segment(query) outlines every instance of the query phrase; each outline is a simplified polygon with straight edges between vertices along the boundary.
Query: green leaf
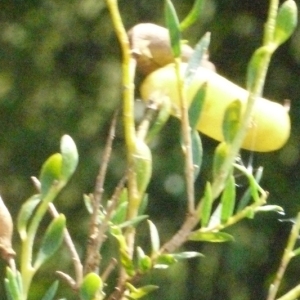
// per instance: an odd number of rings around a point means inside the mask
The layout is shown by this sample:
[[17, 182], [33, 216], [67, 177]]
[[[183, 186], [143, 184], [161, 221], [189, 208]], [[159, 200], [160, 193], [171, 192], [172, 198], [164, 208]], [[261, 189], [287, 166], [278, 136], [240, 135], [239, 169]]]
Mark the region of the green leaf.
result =
[[91, 272], [87, 274], [84, 278], [79, 290], [79, 293], [82, 300], [93, 300], [97, 299], [97, 295], [102, 292], [103, 285], [102, 280], [96, 273]]
[[224, 242], [233, 241], [235, 241], [234, 240], [233, 236], [223, 232], [211, 232], [193, 231], [189, 236], [189, 240], [194, 241], [217, 242], [216, 243]]
[[273, 50], [266, 46], [261, 46], [263, 47], [258, 48], [253, 54], [248, 65], [247, 70], [247, 79], [246, 83], [247, 89], [248, 91], [252, 91], [258, 75], [257, 75], [260, 70], [264, 68], [264, 60], [265, 62], [268, 58], [271, 51], [272, 54]]
[[124, 222], [126, 219], [127, 212], [128, 202], [123, 202], [121, 203], [120, 203], [113, 214], [110, 221], [114, 224], [117, 225], [118, 225]]
[[142, 216], [138, 216], [133, 218], [118, 225], [119, 228], [125, 228], [131, 226], [135, 226], [141, 222], [142, 221], [148, 218], [148, 215], [140, 215]]
[[53, 300], [57, 291], [59, 283], [57, 280], [53, 282], [53, 283], [46, 292], [42, 299], [40, 300]]
[[232, 143], [240, 127], [241, 121], [242, 106], [240, 100], [235, 100], [229, 104], [225, 111], [223, 122], [223, 135], [225, 140], [228, 144]]
[[91, 196], [89, 195], [84, 194], [83, 196], [83, 200], [87, 211], [90, 215], [91, 214], [93, 213], [93, 206]]
[[138, 265], [139, 271], [142, 273], [144, 273], [150, 270], [152, 266], [152, 261], [150, 257], [146, 255], [145, 254], [141, 247], [137, 247], [137, 251]]
[[214, 178], [218, 176], [221, 168], [229, 153], [229, 145], [225, 142], [221, 142], [216, 148], [213, 160], [213, 176]]
[[179, 21], [174, 7], [171, 1], [169, 0], [165, 0], [165, 20], [167, 27], [169, 30], [171, 46], [173, 54], [175, 58], [179, 58], [181, 55], [181, 37]]
[[284, 210], [281, 206], [275, 205], [265, 205], [263, 206], [257, 207], [255, 211], [258, 212], [269, 212], [271, 211], [276, 212], [280, 214], [284, 214]]
[[11, 268], [7, 267], [6, 270], [6, 274], [5, 285], [7, 296], [8, 294], [10, 298], [14, 300], [17, 300], [22, 298], [22, 282], [20, 279], [20, 275], [18, 271], [17, 274], [12, 271]]
[[41, 193], [43, 199], [53, 185], [55, 183], [59, 181], [61, 173], [62, 161], [62, 156], [60, 153], [56, 153], [49, 157], [43, 165], [41, 171], [40, 177], [39, 180], [41, 184]]
[[200, 18], [201, 15], [204, 11], [204, 6], [205, 0], [195, 0], [193, 6], [191, 10], [181, 23], [180, 26], [181, 31], [183, 31], [192, 25], [196, 20]]
[[75, 171], [78, 164], [78, 154], [76, 146], [74, 142], [70, 136], [66, 135], [64, 135], [61, 140], [61, 142], [60, 146], [62, 158], [61, 175], [61, 179], [66, 182], [68, 181]]
[[188, 62], [188, 64], [185, 72], [184, 79], [186, 86], [189, 86], [196, 74], [196, 72], [199, 67], [203, 61], [206, 57], [206, 56], [210, 42], [210, 33], [206, 33], [195, 46], [194, 51]]
[[194, 180], [196, 180], [200, 172], [201, 168], [203, 155], [203, 151], [201, 139], [199, 133], [195, 130], [194, 129], [191, 133], [192, 150], [192, 154], [194, 170]]
[[159, 288], [157, 287], [159, 286], [149, 285], [140, 288], [136, 288], [132, 285], [130, 283], [126, 283], [126, 285], [129, 289], [130, 290], [130, 294], [127, 296], [129, 300], [139, 299], [147, 295], [151, 292]]
[[52, 220], [46, 231], [42, 241], [41, 246], [38, 252], [36, 260], [34, 264], [34, 268], [37, 270], [40, 266], [56, 252], [60, 246], [63, 240], [63, 236], [66, 222], [65, 215], [61, 214]]
[[210, 219], [212, 208], [213, 200], [212, 195], [212, 191], [210, 182], [207, 182], [205, 188], [203, 199], [201, 205], [202, 205], [201, 214], [201, 223], [202, 227], [206, 227], [208, 224]]
[[226, 223], [228, 219], [232, 216], [234, 209], [236, 197], [236, 195], [235, 180], [233, 175], [231, 175], [228, 179], [221, 197], [221, 203], [222, 207], [221, 212], [221, 223]]
[[192, 130], [196, 130], [196, 128], [200, 120], [202, 110], [204, 103], [206, 97], [207, 83], [204, 83], [198, 90], [195, 95], [191, 104], [189, 108], [188, 114], [189, 116], [189, 123], [192, 129]]
[[187, 252], [176, 253], [172, 254], [175, 259], [177, 260], [181, 260], [194, 258], [199, 257], [203, 257], [204, 255], [198, 252], [191, 251], [187, 251]]
[[[250, 202], [251, 198], [251, 190], [252, 189], [248, 188], [247, 189], [240, 200], [236, 211], [239, 212], [243, 210]], [[255, 175], [254, 177], [258, 185], [262, 177], [263, 173], [263, 168], [261, 167], [259, 167], [255, 173]]]
[[162, 254], [160, 255], [159, 255], [155, 262], [154, 268], [157, 269], [165, 269], [177, 262], [177, 258], [176, 260], [173, 254]]
[[148, 194], [144, 194], [144, 196], [140, 204], [138, 212], [139, 215], [143, 215], [145, 212], [148, 206]]
[[274, 41], [277, 45], [278, 46], [284, 43], [293, 33], [294, 32], [297, 25], [298, 19], [298, 10], [295, 1], [291, 0], [286, 0], [280, 7], [277, 15], [275, 28], [274, 35]]
[[160, 247], [160, 243], [159, 234], [157, 229], [153, 222], [152, 223], [149, 219], [148, 221], [150, 232], [151, 241], [152, 255], [154, 255], [159, 251]]
[[17, 222], [17, 228], [20, 235], [20, 237], [23, 241], [27, 236], [27, 226], [30, 219], [33, 214], [34, 211], [38, 205], [40, 203], [41, 199], [39, 194], [35, 195], [31, 197], [22, 205], [18, 215]]

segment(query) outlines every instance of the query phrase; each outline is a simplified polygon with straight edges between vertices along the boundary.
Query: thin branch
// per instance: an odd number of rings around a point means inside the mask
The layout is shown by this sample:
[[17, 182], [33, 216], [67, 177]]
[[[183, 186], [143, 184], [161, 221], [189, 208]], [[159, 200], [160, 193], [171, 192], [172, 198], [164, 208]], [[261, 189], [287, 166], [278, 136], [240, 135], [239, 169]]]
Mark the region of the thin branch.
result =
[[98, 273], [99, 271], [100, 260], [99, 249], [99, 242], [102, 238], [98, 236], [104, 233], [99, 231], [100, 224], [99, 223], [99, 210], [104, 190], [104, 183], [107, 170], [112, 150], [112, 146], [113, 140], [115, 136], [115, 132], [117, 116], [117, 111], [115, 111], [110, 127], [102, 159], [102, 161], [96, 181], [94, 193], [92, 198], [93, 210], [90, 222], [89, 231], [89, 242], [87, 245], [86, 256], [84, 266], [84, 274], [88, 273], [92, 271]]

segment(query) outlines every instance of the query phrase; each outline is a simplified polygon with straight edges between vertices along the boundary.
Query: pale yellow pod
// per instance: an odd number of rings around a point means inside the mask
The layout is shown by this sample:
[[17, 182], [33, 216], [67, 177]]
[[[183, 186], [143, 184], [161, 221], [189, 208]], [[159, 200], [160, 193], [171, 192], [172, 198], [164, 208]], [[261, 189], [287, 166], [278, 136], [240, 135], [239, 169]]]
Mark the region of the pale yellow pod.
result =
[[[200, 120], [197, 129], [201, 132], [210, 137], [219, 141], [223, 141], [222, 125], [224, 113], [228, 105], [233, 101], [238, 99], [241, 101], [244, 112], [248, 96], [248, 92], [244, 89], [238, 86], [211, 70], [199, 66], [192, 82], [187, 90], [187, 98], [190, 103], [198, 89], [205, 83], [207, 84], [206, 96]], [[290, 134], [290, 120], [287, 108], [280, 104], [263, 98], [257, 98], [252, 116], [252, 120], [242, 145], [244, 149], [261, 152], [273, 151], [282, 147], [288, 139]], [[173, 115], [180, 117], [178, 104], [179, 98], [176, 75], [174, 65], [170, 64], [153, 72], [146, 77], [142, 84], [140, 89], [142, 98], [146, 101], [154, 94], [168, 95], [174, 104]], [[187, 65], [186, 63], [181, 63], [181, 72], [183, 77]]]

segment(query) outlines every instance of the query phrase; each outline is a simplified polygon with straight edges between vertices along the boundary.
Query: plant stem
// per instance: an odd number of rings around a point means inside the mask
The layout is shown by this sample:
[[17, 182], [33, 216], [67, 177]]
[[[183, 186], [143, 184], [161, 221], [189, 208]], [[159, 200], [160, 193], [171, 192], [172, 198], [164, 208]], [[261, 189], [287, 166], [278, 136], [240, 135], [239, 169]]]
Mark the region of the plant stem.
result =
[[192, 216], [195, 212], [194, 186], [194, 169], [192, 153], [191, 128], [189, 124], [188, 105], [187, 99], [186, 97], [184, 81], [181, 76], [180, 68], [181, 62], [181, 58], [175, 58], [175, 70], [178, 83], [177, 85], [180, 98], [181, 120], [181, 125], [183, 141], [183, 149], [185, 160], [185, 174], [187, 193], [187, 197], [188, 213]]
[[[281, 282], [286, 269], [290, 261], [294, 256], [294, 252], [293, 251], [295, 244], [297, 241], [299, 236], [300, 224], [300, 213], [298, 213], [295, 224], [293, 225], [287, 244], [286, 248], [285, 248], [281, 263], [277, 272], [276, 275], [274, 282], [271, 284], [268, 295], [267, 300], [274, 300], [278, 291]], [[294, 299], [293, 297], [289, 298], [285, 298], [282, 299]]]

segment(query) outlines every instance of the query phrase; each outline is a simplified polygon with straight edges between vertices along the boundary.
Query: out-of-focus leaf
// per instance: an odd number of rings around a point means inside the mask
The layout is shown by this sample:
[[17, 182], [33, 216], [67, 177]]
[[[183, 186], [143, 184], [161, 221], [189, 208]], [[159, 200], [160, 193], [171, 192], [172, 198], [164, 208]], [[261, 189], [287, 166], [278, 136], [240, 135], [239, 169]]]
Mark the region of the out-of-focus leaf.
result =
[[171, 46], [173, 54], [175, 58], [179, 58], [181, 55], [181, 37], [179, 21], [174, 7], [171, 1], [169, 0], [165, 0], [165, 20], [167, 27], [169, 30]]
[[152, 261], [150, 257], [145, 254], [141, 247], [137, 247], [138, 266], [140, 272], [144, 273], [150, 270], [152, 266]]
[[200, 18], [204, 10], [204, 6], [205, 0], [196, 0], [193, 5], [192, 9], [180, 24], [180, 28], [182, 32], [183, 31], [189, 27], [196, 21]]
[[34, 264], [34, 268], [37, 270], [40, 266], [56, 252], [60, 246], [63, 240], [63, 236], [66, 222], [65, 215], [61, 214], [54, 219], [52, 221], [48, 227], [43, 238], [41, 246], [38, 252], [36, 260]]
[[233, 236], [223, 232], [209, 232], [193, 231], [189, 236], [189, 240], [194, 241], [199, 241], [214, 242], [218, 243], [223, 242], [234, 241], [234, 240]]
[[113, 224], [118, 225], [124, 222], [126, 219], [127, 210], [128, 206], [128, 202], [123, 202], [119, 204], [112, 216], [110, 221], [113, 223]]
[[157, 229], [153, 222], [152, 223], [149, 219], [148, 221], [148, 225], [149, 225], [151, 241], [152, 255], [154, 255], [158, 252], [160, 247], [160, 243], [159, 234]]
[[233, 175], [231, 175], [228, 179], [221, 197], [221, 203], [222, 207], [221, 214], [221, 223], [226, 223], [229, 218], [231, 217], [233, 213], [236, 200], [236, 195], [235, 180]]
[[222, 126], [223, 131], [223, 135], [225, 140], [228, 144], [232, 143], [240, 127], [241, 123], [241, 112], [242, 108], [240, 100], [235, 100], [229, 104], [225, 111], [223, 122], [223, 128]]
[[127, 296], [130, 300], [139, 299], [147, 295], [151, 292], [159, 288], [158, 287], [158, 286], [151, 285], [147, 285], [140, 288], [136, 288], [132, 285], [128, 283], [126, 283], [126, 285], [129, 289], [130, 290], [130, 294]]
[[204, 196], [201, 205], [202, 205], [201, 214], [201, 223], [202, 227], [206, 227], [208, 225], [211, 214], [213, 201], [212, 195], [212, 191], [210, 182], [207, 182], [206, 185], [204, 193]]
[[8, 294], [10, 298], [14, 300], [17, 299], [21, 299], [22, 297], [22, 282], [19, 277], [20, 277], [19, 271], [17, 274], [12, 271], [11, 268], [7, 267], [6, 270], [6, 274], [5, 285], [7, 296]]
[[21, 239], [25, 239], [27, 235], [27, 228], [28, 222], [32, 215], [34, 210], [35, 210], [39, 203], [40, 203], [41, 199], [39, 194], [35, 195], [34, 195], [27, 200], [22, 206], [19, 212], [17, 222], [17, 228], [20, 235]]
[[53, 300], [57, 291], [59, 283], [57, 280], [52, 283], [52, 284], [46, 292], [41, 300]]
[[140, 215], [142, 216], [138, 216], [133, 218], [129, 220], [119, 224], [118, 226], [119, 228], [123, 228], [131, 226], [135, 226], [141, 222], [142, 221], [148, 218], [148, 215]]
[[176, 253], [172, 254], [175, 259], [178, 260], [189, 259], [199, 257], [203, 257], [203, 254], [202, 254], [198, 252], [190, 251], [185, 251], [187, 252]]
[[98, 295], [103, 292], [102, 291], [103, 284], [101, 279], [98, 274], [92, 272], [87, 274], [84, 278], [79, 290], [79, 293], [82, 300], [93, 300], [97, 299], [97, 295]]

